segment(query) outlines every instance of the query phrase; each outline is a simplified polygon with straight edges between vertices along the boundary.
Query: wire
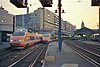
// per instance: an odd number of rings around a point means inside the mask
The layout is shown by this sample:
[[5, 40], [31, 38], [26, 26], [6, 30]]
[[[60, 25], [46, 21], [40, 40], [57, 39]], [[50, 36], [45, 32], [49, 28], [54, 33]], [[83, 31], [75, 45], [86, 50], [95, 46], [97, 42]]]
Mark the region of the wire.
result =
[[76, 19], [78, 19], [83, 15], [89, 10], [90, 6], [89, 6], [83, 13], [79, 15]]

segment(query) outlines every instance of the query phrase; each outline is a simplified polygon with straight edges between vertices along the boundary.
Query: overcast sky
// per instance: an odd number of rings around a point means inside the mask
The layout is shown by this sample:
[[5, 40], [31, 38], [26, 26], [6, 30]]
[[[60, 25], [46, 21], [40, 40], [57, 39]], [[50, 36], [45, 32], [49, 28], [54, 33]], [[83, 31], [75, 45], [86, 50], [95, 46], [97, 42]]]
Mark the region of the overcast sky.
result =
[[[70, 22], [71, 24], [76, 25], [77, 28], [79, 29], [81, 25], [82, 21], [84, 21], [86, 27], [93, 29], [97, 29], [99, 27], [97, 27], [99, 20], [98, 22], [99, 14], [99, 7], [97, 7], [91, 6], [91, 0], [62, 0], [62, 9], [66, 10], [65, 11], [65, 13], [62, 13], [62, 18], [66, 21]], [[19, 8], [18, 8], [13, 5], [8, 1], [10, 0], [0, 0], [0, 6], [2, 3], [2, 5], [5, 9], [5, 10], [9, 11], [9, 13], [16, 15], [21, 14], [25, 14], [26, 12], [26, 8], [21, 8], [23, 9]], [[32, 12], [38, 8], [38, 7], [42, 7], [39, 1], [40, 0], [28, 0], [28, 3], [33, 5], [31, 6], [30, 7], [30, 12]], [[58, 0], [53, 0], [53, 6], [52, 7], [48, 7], [46, 8], [53, 12], [55, 12], [55, 11], [58, 7], [57, 8], [58, 2]]]

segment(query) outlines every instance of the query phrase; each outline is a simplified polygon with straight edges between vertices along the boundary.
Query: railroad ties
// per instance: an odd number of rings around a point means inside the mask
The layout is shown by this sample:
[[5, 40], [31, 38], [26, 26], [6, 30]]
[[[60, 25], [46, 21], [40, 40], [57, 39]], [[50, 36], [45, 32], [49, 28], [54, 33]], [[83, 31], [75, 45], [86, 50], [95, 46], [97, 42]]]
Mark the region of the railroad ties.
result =
[[[8, 55], [0, 59], [0, 67], [33, 67], [37, 65], [40, 67], [42, 64], [42, 62], [41, 62], [44, 58], [47, 48], [48, 44], [46, 44], [40, 43], [40, 44], [33, 46], [23, 49], [19, 50], [13, 50], [8, 52], [8, 54], [5, 50], [3, 54], [4, 56], [6, 52], [7, 54]], [[2, 57], [1, 55], [0, 57]]]
[[100, 45], [96, 45], [85, 43], [81, 43], [83, 42], [69, 40], [68, 42], [67, 40], [65, 41], [66, 45], [68, 45], [70, 47], [78, 54], [82, 57], [84, 58], [91, 63], [96, 67], [100, 67]]

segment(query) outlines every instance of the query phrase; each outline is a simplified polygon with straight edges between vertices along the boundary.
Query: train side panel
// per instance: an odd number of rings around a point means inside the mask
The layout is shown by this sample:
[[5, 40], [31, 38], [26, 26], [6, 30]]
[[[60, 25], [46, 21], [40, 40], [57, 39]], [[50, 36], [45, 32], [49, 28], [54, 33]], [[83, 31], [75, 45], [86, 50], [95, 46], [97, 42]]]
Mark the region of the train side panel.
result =
[[[16, 36], [18, 35], [14, 36], [15, 35], [11, 36], [10, 40], [10, 44], [12, 48], [17, 48], [15, 49], [20, 48], [25, 48], [25, 47], [34, 45], [36, 43], [41, 42], [42, 38], [39, 34], [35, 33], [33, 33], [25, 32], [25, 35], [23, 36], [18, 36], [20, 35]], [[19, 32], [18, 31], [18, 33], [19, 33]]]

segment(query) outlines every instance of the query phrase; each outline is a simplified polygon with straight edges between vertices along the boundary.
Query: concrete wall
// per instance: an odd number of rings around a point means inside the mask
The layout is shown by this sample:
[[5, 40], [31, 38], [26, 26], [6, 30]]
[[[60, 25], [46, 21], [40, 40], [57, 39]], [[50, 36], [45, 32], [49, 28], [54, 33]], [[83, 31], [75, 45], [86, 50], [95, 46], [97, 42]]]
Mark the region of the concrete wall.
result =
[[0, 8], [0, 30], [3, 31], [13, 31], [13, 19], [14, 15], [7, 13], [9, 12], [3, 9], [5, 8]]

